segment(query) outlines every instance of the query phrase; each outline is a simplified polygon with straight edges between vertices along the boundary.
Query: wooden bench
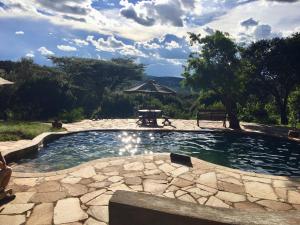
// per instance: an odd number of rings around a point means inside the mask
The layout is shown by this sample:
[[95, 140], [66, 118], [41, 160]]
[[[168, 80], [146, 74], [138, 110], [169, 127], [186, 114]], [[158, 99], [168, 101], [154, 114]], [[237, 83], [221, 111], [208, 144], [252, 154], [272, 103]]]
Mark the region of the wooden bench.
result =
[[223, 110], [199, 110], [197, 113], [197, 126], [199, 126], [199, 121], [202, 120], [220, 121], [223, 121], [223, 127], [227, 128], [226, 127], [226, 124], [227, 116], [226, 112]]

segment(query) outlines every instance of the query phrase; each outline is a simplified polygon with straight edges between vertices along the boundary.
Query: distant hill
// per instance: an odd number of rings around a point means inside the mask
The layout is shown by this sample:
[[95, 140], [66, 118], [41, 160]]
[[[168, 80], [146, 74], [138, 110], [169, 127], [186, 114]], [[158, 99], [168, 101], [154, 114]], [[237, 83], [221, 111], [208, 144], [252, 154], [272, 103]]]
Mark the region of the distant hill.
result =
[[176, 77], [164, 77], [150, 76], [146, 76], [146, 79], [149, 79], [154, 80], [160, 84], [168, 87], [176, 91], [185, 92], [186, 90], [186, 88], [182, 88], [181, 86], [181, 82], [183, 79], [184, 78]]

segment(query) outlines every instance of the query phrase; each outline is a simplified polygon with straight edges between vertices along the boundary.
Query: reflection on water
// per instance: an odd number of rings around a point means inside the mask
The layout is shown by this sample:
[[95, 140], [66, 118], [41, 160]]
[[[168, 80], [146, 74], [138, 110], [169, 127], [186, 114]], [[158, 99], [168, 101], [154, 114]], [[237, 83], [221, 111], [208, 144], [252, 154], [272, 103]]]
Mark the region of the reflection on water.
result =
[[151, 154], [159, 152], [173, 152], [193, 156], [211, 162], [233, 168], [262, 173], [267, 173], [277, 175], [300, 176], [300, 144], [282, 139], [258, 135], [249, 135], [237, 133], [207, 132], [196, 133], [184, 132], [84, 132], [62, 137], [52, 142], [41, 148], [39, 152], [19, 161], [19, 165], [14, 168], [18, 171], [51, 171], [61, 169], [69, 168], [84, 162], [99, 158], [119, 156], [129, 156], [143, 154]]

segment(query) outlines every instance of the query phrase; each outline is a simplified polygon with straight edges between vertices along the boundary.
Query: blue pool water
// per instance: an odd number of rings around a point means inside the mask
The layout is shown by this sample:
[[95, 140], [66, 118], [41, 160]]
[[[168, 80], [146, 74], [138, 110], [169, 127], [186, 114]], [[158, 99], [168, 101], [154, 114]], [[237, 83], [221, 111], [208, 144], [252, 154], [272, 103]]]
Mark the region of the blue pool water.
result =
[[221, 165], [242, 170], [277, 175], [296, 176], [300, 176], [300, 143], [295, 142], [284, 139], [260, 135], [226, 132], [151, 132], [147, 131], [141, 132], [105, 131], [107, 132], [86, 132], [78, 133], [62, 137], [42, 147], [39, 152], [20, 160], [14, 170], [31, 172], [36, 171], [51, 171], [73, 167], [81, 163], [100, 158], [119, 156], [124, 156], [165, 152], [172, 152], [191, 156]]

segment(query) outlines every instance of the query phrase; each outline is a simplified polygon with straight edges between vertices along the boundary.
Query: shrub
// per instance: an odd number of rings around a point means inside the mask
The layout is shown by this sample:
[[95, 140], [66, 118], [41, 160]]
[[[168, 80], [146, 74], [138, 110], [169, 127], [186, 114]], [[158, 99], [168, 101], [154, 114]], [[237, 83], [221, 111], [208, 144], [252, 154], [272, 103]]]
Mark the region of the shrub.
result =
[[63, 121], [61, 122], [69, 123], [79, 121], [83, 119], [84, 119], [84, 112], [83, 108], [76, 108], [70, 111], [69, 112], [65, 111], [59, 115], [59, 119]]

